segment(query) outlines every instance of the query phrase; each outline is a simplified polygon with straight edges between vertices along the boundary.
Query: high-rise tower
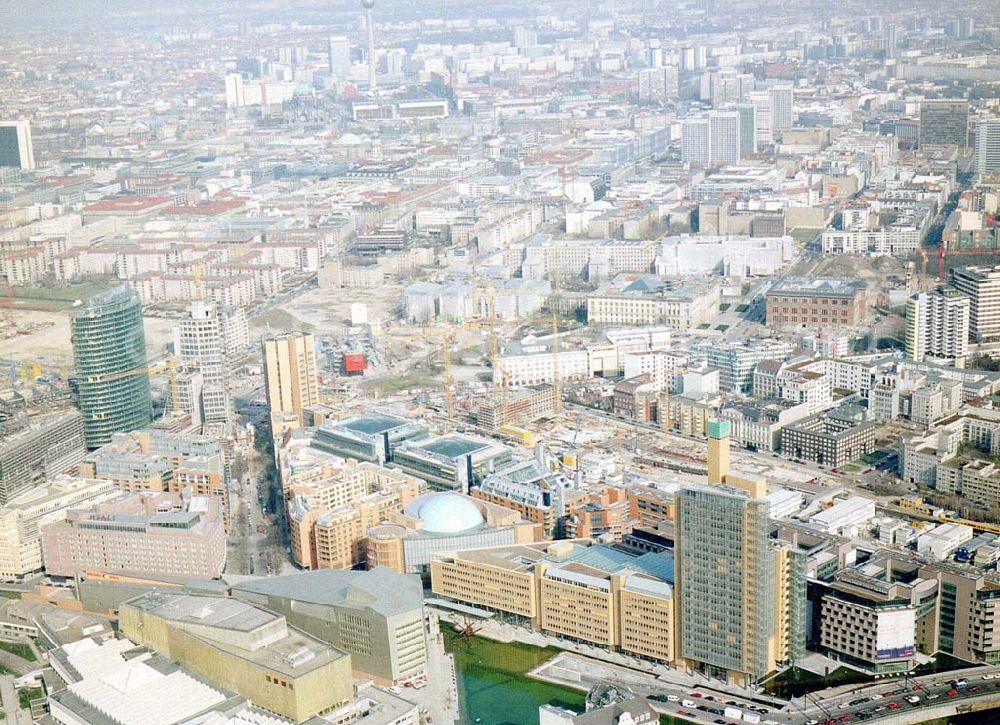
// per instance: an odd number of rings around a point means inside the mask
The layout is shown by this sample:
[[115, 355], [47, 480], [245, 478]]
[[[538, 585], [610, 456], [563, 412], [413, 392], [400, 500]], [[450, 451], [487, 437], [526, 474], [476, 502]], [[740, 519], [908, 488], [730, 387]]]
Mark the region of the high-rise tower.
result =
[[375, 4], [375, 0], [361, 0], [361, 4], [364, 11], [367, 35], [368, 75], [369, 89], [374, 95], [377, 91], [375, 45], [373, 17], [372, 10]]
[[109, 443], [114, 433], [130, 431], [150, 425], [152, 418], [152, 408], [146, 346], [140, 300], [131, 288], [124, 285], [92, 297], [81, 307], [74, 311], [71, 320], [71, 333], [80, 406], [84, 419], [84, 430], [87, 447], [93, 449]]
[[676, 650], [679, 663], [687, 669], [743, 686], [752, 685], [777, 667], [777, 663], [792, 661], [803, 653], [805, 640], [804, 607], [806, 584], [803, 555], [791, 547], [772, 540], [768, 501], [764, 481], [740, 478], [729, 472], [729, 421], [712, 420], [708, 425], [708, 484], [689, 485], [677, 492], [675, 552]]
[[272, 420], [276, 414], [295, 415], [300, 426], [304, 423], [303, 409], [319, 402], [314, 340], [311, 334], [293, 332], [277, 336], [263, 338], [265, 384], [267, 401]]

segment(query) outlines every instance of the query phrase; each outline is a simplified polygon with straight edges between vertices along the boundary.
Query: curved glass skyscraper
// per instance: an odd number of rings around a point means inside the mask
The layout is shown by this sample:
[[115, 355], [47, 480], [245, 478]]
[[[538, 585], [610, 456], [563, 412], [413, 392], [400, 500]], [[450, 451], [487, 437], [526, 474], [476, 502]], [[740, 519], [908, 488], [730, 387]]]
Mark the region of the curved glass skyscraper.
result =
[[78, 379], [79, 403], [84, 419], [84, 430], [87, 447], [93, 449], [109, 443], [115, 432], [130, 431], [147, 426], [153, 420], [149, 377], [147, 371], [147, 356], [140, 302], [135, 292], [126, 285], [94, 296], [73, 312], [71, 323], [76, 375]]

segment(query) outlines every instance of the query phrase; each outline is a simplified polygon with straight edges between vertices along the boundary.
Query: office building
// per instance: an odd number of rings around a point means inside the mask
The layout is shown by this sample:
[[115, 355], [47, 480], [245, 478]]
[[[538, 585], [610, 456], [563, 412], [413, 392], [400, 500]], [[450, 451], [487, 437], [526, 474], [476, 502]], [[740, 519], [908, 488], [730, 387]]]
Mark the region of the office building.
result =
[[964, 148], [968, 146], [969, 128], [969, 102], [964, 99], [926, 99], [921, 102], [920, 115], [920, 145], [939, 144], [949, 144]]
[[74, 409], [29, 419], [28, 427], [0, 437], [0, 506], [7, 503], [22, 492], [42, 485], [45, 480], [74, 466], [82, 460], [86, 453], [82, 415]]
[[675, 655], [674, 622], [673, 559], [669, 553], [639, 553], [585, 541], [563, 541], [550, 543], [442, 552], [431, 561], [431, 587], [435, 595], [473, 607], [499, 613], [503, 618], [542, 632], [622, 652], [654, 662], [671, 663]]
[[388, 519], [391, 513], [399, 512], [419, 495], [423, 482], [419, 479], [367, 462], [356, 464], [349, 462], [347, 466], [317, 481], [298, 483], [286, 489], [292, 557], [296, 564], [305, 569], [349, 569], [365, 566], [365, 543], [369, 529]]
[[774, 141], [774, 135], [772, 111], [772, 99], [769, 93], [765, 91], [758, 91], [747, 94], [747, 100], [755, 109], [756, 142], [759, 148], [772, 145]]
[[320, 403], [319, 398], [314, 337], [307, 333], [292, 332], [276, 336], [265, 337], [262, 342], [263, 349], [266, 396], [270, 414], [274, 416], [283, 414], [297, 418], [299, 426], [304, 425], [303, 409]]
[[226, 560], [226, 542], [221, 501], [214, 497], [195, 496], [191, 497], [167, 493], [144, 492], [124, 495], [107, 502], [68, 512], [65, 519], [48, 524], [41, 529], [43, 560], [49, 576], [74, 577], [92, 571], [160, 575], [190, 579], [212, 579], [221, 576]]
[[802, 459], [833, 467], [840, 466], [853, 462], [874, 450], [876, 422], [860, 420], [850, 416], [833, 413], [819, 413], [787, 425], [782, 429], [781, 446], [783, 454], [794, 459]]
[[708, 428], [708, 485], [698, 484], [682, 487], [675, 496], [676, 518], [675, 544], [677, 605], [677, 659], [688, 671], [696, 671], [747, 687], [774, 670], [778, 662], [792, 661], [802, 654], [805, 638], [805, 567], [800, 551], [771, 542], [769, 508], [764, 481], [742, 478], [729, 472], [729, 421], [712, 420]]
[[771, 126], [772, 132], [792, 128], [794, 119], [794, 94], [792, 85], [779, 85], [768, 89], [768, 97], [770, 102], [771, 120]]
[[175, 333], [175, 349], [180, 363], [199, 372], [201, 376], [200, 395], [197, 401], [197, 410], [188, 412], [196, 413], [199, 420], [206, 423], [220, 422], [227, 423], [231, 416], [229, 394], [227, 389], [226, 350], [220, 314], [214, 303], [199, 300], [192, 303], [188, 312], [189, 318], [182, 321]]
[[406, 441], [424, 439], [429, 431], [424, 424], [384, 413], [373, 412], [336, 421], [325, 422], [318, 429], [311, 445], [318, 451], [356, 460], [381, 464], [391, 462], [396, 448]]
[[976, 174], [980, 177], [992, 177], [1000, 174], [1000, 119], [989, 119], [977, 123], [975, 129], [975, 164]]
[[351, 59], [349, 38], [343, 36], [331, 36], [328, 40], [328, 69], [331, 77], [341, 81], [346, 80], [349, 76], [351, 68]]
[[719, 164], [736, 163], [740, 158], [740, 114], [733, 111], [711, 111], [706, 118], [688, 119], [682, 123], [682, 134], [681, 145], [683, 161], [708, 166]]
[[907, 356], [918, 362], [927, 357], [937, 358], [962, 366], [967, 353], [970, 324], [970, 298], [955, 290], [942, 287], [933, 292], [916, 294], [907, 301], [906, 311], [905, 338]]
[[707, 118], [695, 118], [682, 121], [681, 134], [681, 157], [684, 162], [698, 164], [705, 166], [710, 166], [710, 125]]
[[138, 645], [148, 647], [176, 662], [212, 686], [238, 693], [259, 707], [298, 723], [345, 704], [353, 695], [350, 655], [290, 625], [284, 616], [232, 597], [194, 595], [153, 591], [125, 602], [120, 609], [120, 629], [123, 635]]
[[754, 105], [750, 103], [740, 103], [735, 107], [739, 117], [740, 158], [745, 158], [757, 153], [758, 146], [756, 116], [756, 109]]
[[26, 119], [12, 122], [0, 122], [0, 167], [13, 167], [25, 171], [35, 170], [35, 162], [30, 124]]
[[112, 481], [91, 479], [60, 475], [53, 478], [49, 483], [23, 492], [0, 508], [0, 578], [18, 578], [40, 570], [43, 566], [41, 536], [41, 528], [48, 524], [65, 518], [68, 510], [86, 507], [118, 496], [120, 492]]
[[74, 353], [74, 364], [87, 447], [93, 449], [109, 443], [114, 433], [131, 431], [148, 426], [152, 419], [152, 406], [147, 361], [147, 352], [140, 301], [136, 293], [127, 285], [91, 297], [71, 313], [71, 337]]
[[406, 473], [424, 480], [432, 489], [468, 492], [472, 486], [478, 484], [489, 471], [511, 460], [512, 449], [489, 439], [463, 434], [453, 433], [422, 442], [405, 442], [395, 449], [393, 456], [393, 464]]
[[985, 342], [1000, 338], [1000, 266], [994, 267], [964, 267], [951, 270], [951, 285], [970, 299], [969, 332], [972, 339], [978, 342]]
[[423, 592], [420, 579], [413, 575], [403, 575], [384, 568], [377, 568], [369, 571], [321, 571], [246, 581], [234, 586], [232, 592], [234, 597], [285, 616], [289, 624], [335, 647], [350, 652], [354, 676], [374, 679], [376, 684], [386, 686], [419, 684], [427, 678], [427, 647], [423, 619]]
[[800, 278], [786, 277], [774, 283], [766, 293], [766, 323], [768, 327], [778, 329], [789, 326], [829, 327], [833, 326], [852, 327], [863, 324], [868, 318], [866, 285], [862, 280], [841, 278]]

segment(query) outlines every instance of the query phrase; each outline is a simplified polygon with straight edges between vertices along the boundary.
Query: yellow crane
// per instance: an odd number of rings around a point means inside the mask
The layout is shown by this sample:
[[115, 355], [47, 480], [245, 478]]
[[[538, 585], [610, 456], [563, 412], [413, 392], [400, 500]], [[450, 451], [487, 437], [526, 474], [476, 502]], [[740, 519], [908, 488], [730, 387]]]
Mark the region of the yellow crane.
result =
[[[156, 375], [166, 372], [169, 378], [171, 398], [170, 406], [171, 412], [176, 412], [179, 398], [179, 391], [176, 374], [177, 368], [182, 366], [175, 356], [169, 355], [164, 362], [153, 366], [136, 368], [124, 371], [102, 375], [94, 375], [81, 378], [81, 382], [92, 384], [111, 381], [139, 375]], [[189, 364], [198, 365], [198, 360], [191, 360]]]

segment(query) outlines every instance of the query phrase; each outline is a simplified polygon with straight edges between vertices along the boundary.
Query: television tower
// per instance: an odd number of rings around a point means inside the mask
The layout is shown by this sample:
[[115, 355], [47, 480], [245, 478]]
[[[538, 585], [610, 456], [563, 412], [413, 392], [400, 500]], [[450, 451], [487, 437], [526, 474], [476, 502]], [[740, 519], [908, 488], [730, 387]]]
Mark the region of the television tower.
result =
[[375, 0], [361, 0], [361, 5], [364, 11], [367, 32], [368, 74], [369, 87], [370, 91], [373, 95], [377, 94], [375, 49], [373, 17], [372, 10], [375, 4]]

